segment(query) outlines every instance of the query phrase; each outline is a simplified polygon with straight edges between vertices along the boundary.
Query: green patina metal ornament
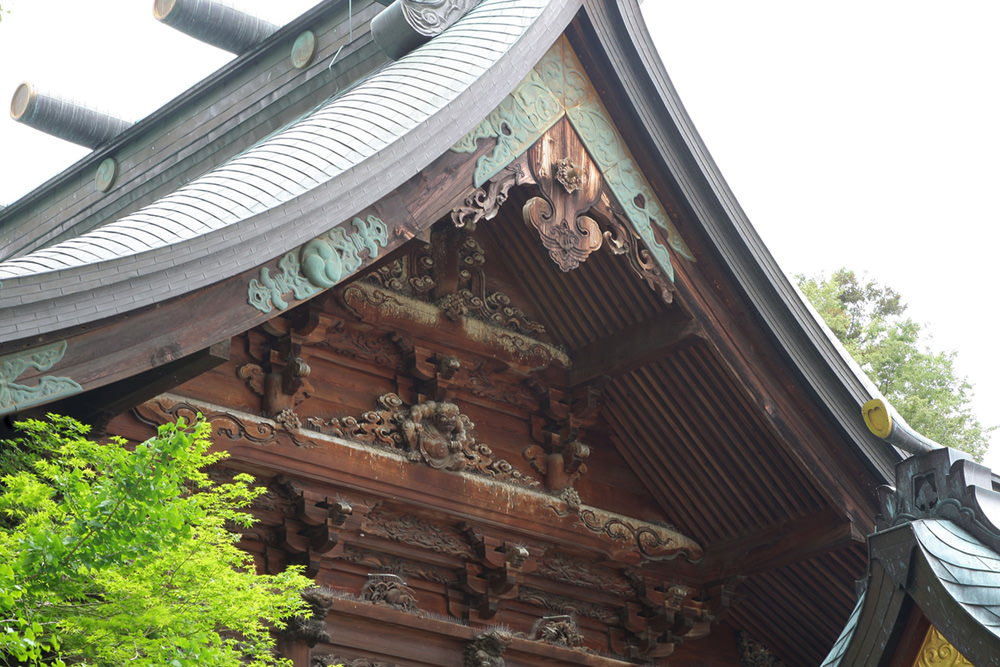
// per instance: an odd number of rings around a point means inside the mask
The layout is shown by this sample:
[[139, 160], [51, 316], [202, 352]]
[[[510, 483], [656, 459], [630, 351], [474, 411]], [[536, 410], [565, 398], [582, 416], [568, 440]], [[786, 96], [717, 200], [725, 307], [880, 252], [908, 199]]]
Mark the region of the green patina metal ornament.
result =
[[290, 57], [291, 64], [297, 69], [301, 69], [309, 65], [313, 58], [316, 50], [316, 39], [313, 32], [307, 30], [300, 34], [292, 45]]
[[108, 192], [113, 186], [117, 176], [118, 167], [117, 163], [114, 159], [109, 157], [102, 161], [97, 170], [95, 176], [95, 184], [99, 192]]
[[268, 267], [261, 267], [258, 278], [251, 279], [248, 289], [248, 303], [261, 312], [268, 313], [274, 309], [283, 310], [290, 306], [286, 295], [290, 294], [297, 300], [303, 300], [337, 284], [340, 280], [360, 268], [364, 261], [364, 252], [369, 260], [378, 257], [380, 247], [385, 248], [388, 242], [388, 228], [381, 219], [372, 214], [365, 218], [355, 217], [350, 221], [356, 231], [349, 233], [346, 225], [339, 226], [305, 244], [299, 249], [288, 253], [278, 260], [276, 273], [272, 274]]
[[37, 379], [37, 384], [31, 385], [18, 384], [13, 381], [31, 367], [39, 371], [47, 371], [64, 357], [67, 347], [66, 340], [5, 356], [0, 359], [0, 415], [4, 415], [59, 398], [82, 392], [82, 385], [67, 377], [44, 376]]

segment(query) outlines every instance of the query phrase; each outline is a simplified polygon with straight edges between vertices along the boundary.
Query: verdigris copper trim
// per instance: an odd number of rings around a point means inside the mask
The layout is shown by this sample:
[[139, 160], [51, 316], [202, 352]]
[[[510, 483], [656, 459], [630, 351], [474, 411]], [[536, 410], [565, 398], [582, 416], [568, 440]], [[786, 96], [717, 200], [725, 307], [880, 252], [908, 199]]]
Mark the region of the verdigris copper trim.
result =
[[487, 138], [497, 141], [494, 150], [478, 160], [474, 176], [474, 186], [480, 187], [523, 153], [560, 119], [566, 116], [580, 137], [635, 230], [669, 278], [673, 281], [673, 269], [669, 253], [653, 232], [653, 224], [663, 230], [672, 249], [689, 260], [695, 259], [672, 223], [667, 213], [638, 167], [565, 37], [559, 39], [516, 89], [475, 128], [452, 148], [457, 152], [474, 152], [479, 139]]
[[272, 275], [270, 267], [260, 268], [259, 278], [251, 279], [248, 289], [248, 303], [261, 312], [268, 313], [274, 309], [283, 310], [289, 306], [287, 296], [290, 292], [296, 301], [306, 299], [338, 283], [341, 279], [359, 269], [366, 257], [371, 260], [378, 257], [379, 248], [385, 248], [388, 242], [388, 229], [384, 221], [372, 214], [364, 218], [356, 217], [351, 221], [356, 231], [349, 233], [344, 224], [303, 245], [300, 249], [288, 253], [276, 262], [278, 271]]
[[15, 383], [16, 379], [31, 367], [39, 371], [47, 371], [62, 359], [67, 349], [66, 340], [6, 356], [0, 358], [0, 415], [7, 414], [49, 401], [56, 398], [72, 395], [82, 391], [81, 385], [68, 377], [45, 376], [38, 378], [37, 384], [29, 385]]
[[479, 4], [480, 0], [401, 0], [401, 8], [406, 19], [410, 26], [419, 33], [429, 37], [436, 36], [452, 25], [474, 7]]

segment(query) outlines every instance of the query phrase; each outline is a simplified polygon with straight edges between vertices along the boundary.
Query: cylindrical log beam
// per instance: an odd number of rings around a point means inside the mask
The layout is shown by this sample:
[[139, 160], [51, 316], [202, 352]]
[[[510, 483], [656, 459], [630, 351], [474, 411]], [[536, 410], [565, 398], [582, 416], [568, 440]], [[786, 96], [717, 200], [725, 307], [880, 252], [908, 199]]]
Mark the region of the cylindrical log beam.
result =
[[244, 53], [276, 31], [279, 27], [264, 20], [216, 0], [154, 0], [153, 12], [156, 19], [192, 37], [237, 55]]
[[10, 113], [14, 120], [73, 143], [93, 149], [107, 142], [129, 127], [131, 123], [105, 113], [53, 95], [41, 93], [29, 83], [22, 83], [16, 88], [11, 102]]
[[865, 422], [871, 432], [891, 444], [911, 454], [919, 454], [944, 447], [916, 431], [897, 415], [891, 407], [882, 399], [875, 398], [865, 403], [862, 410]]

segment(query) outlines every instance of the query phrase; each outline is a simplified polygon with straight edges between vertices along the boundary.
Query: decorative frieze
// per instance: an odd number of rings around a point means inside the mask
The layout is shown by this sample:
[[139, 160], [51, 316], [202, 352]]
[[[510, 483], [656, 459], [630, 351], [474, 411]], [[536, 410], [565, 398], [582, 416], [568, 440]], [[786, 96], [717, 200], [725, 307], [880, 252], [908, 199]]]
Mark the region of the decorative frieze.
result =
[[[359, 320], [376, 323], [383, 322], [396, 324], [401, 327], [417, 326], [428, 329], [440, 328], [449, 324], [451, 319], [445, 311], [437, 305], [424, 302], [405, 295], [385, 290], [366, 282], [354, 282], [347, 286], [339, 295], [344, 306]], [[569, 368], [572, 362], [564, 350], [531, 336], [499, 326], [492, 321], [487, 322], [475, 317], [459, 314], [458, 324], [463, 334], [474, 342], [491, 347], [501, 358], [528, 368], [536, 368], [553, 365]]]
[[609, 593], [620, 596], [629, 596], [634, 593], [634, 589], [627, 579], [616, 571], [599, 565], [595, 563], [572, 558], [562, 555], [557, 554], [539, 560], [536, 575], [557, 581]]
[[0, 415], [6, 414], [81, 392], [83, 387], [77, 382], [68, 377], [45, 376], [37, 377], [34, 384], [28, 385], [15, 382], [29, 367], [39, 371], [46, 371], [62, 360], [67, 348], [66, 340], [58, 342], [0, 357]]
[[364, 533], [403, 543], [428, 549], [435, 552], [465, 560], [474, 557], [474, 549], [459, 531], [426, 521], [410, 515], [394, 515], [379, 509], [374, 509], [365, 516], [361, 529]]
[[397, 394], [389, 393], [378, 397], [376, 408], [357, 417], [352, 416], [326, 419], [311, 417], [307, 419], [309, 426], [322, 433], [370, 445], [404, 451], [411, 460], [422, 462], [436, 469], [469, 472], [486, 476], [523, 487], [536, 487], [539, 481], [518, 471], [508, 462], [495, 456], [488, 445], [476, 441], [473, 433], [474, 424], [455, 404], [447, 401], [427, 401], [407, 406]]

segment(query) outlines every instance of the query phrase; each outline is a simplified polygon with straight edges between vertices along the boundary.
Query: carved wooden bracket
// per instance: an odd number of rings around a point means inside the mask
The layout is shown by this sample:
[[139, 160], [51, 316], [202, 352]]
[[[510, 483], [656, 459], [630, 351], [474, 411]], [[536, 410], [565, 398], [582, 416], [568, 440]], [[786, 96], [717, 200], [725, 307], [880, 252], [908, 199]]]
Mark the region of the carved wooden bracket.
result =
[[295, 407], [311, 395], [314, 387], [308, 381], [311, 369], [302, 356], [302, 342], [296, 337], [287, 334], [278, 338], [269, 340], [264, 351], [265, 358], [256, 363], [247, 363], [237, 368], [237, 374], [252, 391], [261, 397], [261, 411], [264, 416], [278, 419], [285, 427], [298, 428], [297, 419], [293, 419]]
[[535, 182], [527, 164], [527, 154], [522, 154], [481, 187], [477, 189], [465, 199], [464, 206], [454, 209], [450, 215], [455, 227], [474, 230], [477, 222], [494, 219], [502, 205], [507, 199], [511, 188], [516, 185], [522, 185]]
[[590, 158], [581, 141], [566, 119], [562, 119], [528, 150], [528, 166], [543, 195], [528, 200], [523, 209], [525, 222], [534, 226], [551, 258], [563, 272], [577, 267], [602, 245], [603, 237], [598, 223], [585, 213], [600, 200], [604, 180], [599, 169]]
[[546, 486], [549, 490], [557, 492], [573, 486], [578, 478], [586, 472], [585, 459], [590, 455], [590, 448], [580, 440], [580, 429], [593, 425], [599, 415], [601, 391], [597, 385], [591, 385], [570, 393], [551, 388], [536, 387], [542, 408], [533, 415], [531, 423], [532, 437], [538, 444], [527, 447], [522, 453], [535, 470], [545, 477]]
[[462, 587], [469, 596], [469, 608], [476, 611], [480, 619], [489, 619], [496, 615], [502, 601], [516, 598], [522, 575], [537, 570], [537, 564], [526, 547], [484, 534], [470, 527], [466, 531], [477, 557], [466, 562], [462, 580]]
[[709, 634], [711, 624], [719, 619], [710, 609], [711, 605], [702, 594], [687, 586], [675, 583], [652, 584], [640, 575], [634, 573], [631, 579], [636, 591], [636, 599], [627, 603], [624, 616], [624, 626], [627, 632], [625, 653], [634, 659], [648, 660], [668, 657], [682, 641], [702, 638]]
[[455, 356], [438, 353], [420, 345], [397, 333], [392, 333], [391, 338], [402, 354], [410, 376], [414, 381], [418, 401], [427, 400], [443, 401], [448, 397], [452, 379], [461, 368], [460, 360]]
[[322, 555], [331, 554], [338, 545], [340, 533], [345, 530], [352, 530], [360, 524], [361, 517], [354, 516], [354, 509], [351, 504], [343, 500], [332, 499], [305, 488], [293, 481], [286, 480], [281, 482], [284, 492], [292, 501], [293, 514], [286, 516], [283, 523], [277, 530], [279, 544], [291, 554], [304, 556], [308, 576], [315, 576], [319, 569], [319, 562]]
[[332, 590], [325, 587], [313, 586], [302, 591], [301, 596], [308, 606], [310, 612], [310, 616], [297, 616], [290, 619], [283, 633], [286, 639], [303, 641], [311, 647], [320, 642], [330, 642], [331, 638], [327, 630], [326, 619], [335, 596]]

